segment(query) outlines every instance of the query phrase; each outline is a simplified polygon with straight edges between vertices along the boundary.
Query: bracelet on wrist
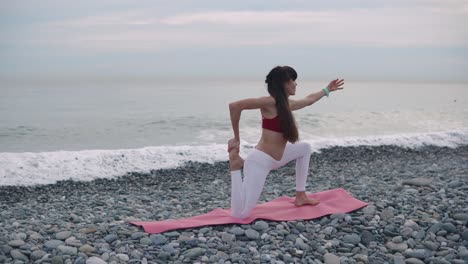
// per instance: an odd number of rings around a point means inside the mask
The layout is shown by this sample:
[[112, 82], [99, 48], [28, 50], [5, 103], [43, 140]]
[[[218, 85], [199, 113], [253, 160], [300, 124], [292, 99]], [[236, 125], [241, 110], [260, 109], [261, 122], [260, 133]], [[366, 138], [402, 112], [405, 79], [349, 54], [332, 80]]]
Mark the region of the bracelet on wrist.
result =
[[325, 93], [326, 96], [329, 97], [329, 93], [330, 93], [328, 89], [328, 87], [322, 89]]

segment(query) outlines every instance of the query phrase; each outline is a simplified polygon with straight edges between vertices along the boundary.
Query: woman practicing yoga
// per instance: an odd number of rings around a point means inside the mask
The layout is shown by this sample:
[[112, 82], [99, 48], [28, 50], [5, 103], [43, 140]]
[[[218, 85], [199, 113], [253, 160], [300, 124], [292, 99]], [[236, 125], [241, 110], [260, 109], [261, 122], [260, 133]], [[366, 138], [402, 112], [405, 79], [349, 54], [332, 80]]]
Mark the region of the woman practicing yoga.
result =
[[[311, 94], [300, 100], [289, 99], [289, 95], [295, 95], [297, 74], [293, 68], [288, 66], [275, 66], [266, 77], [265, 83], [267, 83], [269, 96], [239, 100], [229, 104], [231, 121], [234, 132], [234, 137], [228, 141], [228, 147], [232, 185], [231, 192], [231, 216], [243, 219], [247, 218], [258, 202], [267, 176], [271, 170], [281, 167], [293, 160], [296, 160], [295, 168], [296, 172], [296, 193], [295, 206], [316, 205], [321, 201], [307, 197], [305, 191], [311, 152], [311, 145], [306, 142], [298, 142], [299, 134], [292, 111], [301, 109], [314, 103], [324, 96], [328, 96], [330, 92], [343, 89], [344, 80], [334, 79], [327, 87], [316, 93]], [[239, 123], [242, 110], [259, 109], [262, 115], [262, 135], [258, 144], [253, 148], [244, 161], [239, 155], [240, 146]], [[244, 178], [242, 179], [241, 169], [243, 169]]]

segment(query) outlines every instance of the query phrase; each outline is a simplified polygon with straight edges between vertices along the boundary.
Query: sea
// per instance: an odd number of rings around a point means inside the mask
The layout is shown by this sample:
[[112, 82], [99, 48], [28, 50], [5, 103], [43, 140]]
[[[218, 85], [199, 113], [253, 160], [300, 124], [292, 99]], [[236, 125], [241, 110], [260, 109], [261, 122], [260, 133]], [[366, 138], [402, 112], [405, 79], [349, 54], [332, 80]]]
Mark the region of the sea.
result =
[[[104, 79], [55, 79], [3, 82], [0, 86], [0, 185], [23, 185], [52, 184], [61, 180], [88, 181], [99, 178], [114, 178], [133, 172], [148, 173], [153, 170], [179, 167], [188, 161], [213, 163], [228, 160], [227, 141], [234, 136], [228, 106], [233, 101], [269, 95], [263, 78], [202, 78], [181, 76], [172, 78], [125, 78], [117, 77]], [[372, 81], [346, 80], [343, 89], [330, 93], [330, 97], [324, 97], [307, 107], [293, 112], [299, 129], [300, 140], [309, 142], [317, 153], [324, 149], [336, 146], [369, 146], [394, 145], [404, 148], [417, 148], [422, 146], [455, 147], [468, 144], [468, 83], [444, 82]], [[242, 111], [240, 120], [241, 156], [245, 157], [261, 137], [261, 114], [259, 109]], [[322, 81], [296, 80], [298, 84], [296, 94], [290, 99], [300, 99], [310, 94], [319, 92], [334, 78]]]

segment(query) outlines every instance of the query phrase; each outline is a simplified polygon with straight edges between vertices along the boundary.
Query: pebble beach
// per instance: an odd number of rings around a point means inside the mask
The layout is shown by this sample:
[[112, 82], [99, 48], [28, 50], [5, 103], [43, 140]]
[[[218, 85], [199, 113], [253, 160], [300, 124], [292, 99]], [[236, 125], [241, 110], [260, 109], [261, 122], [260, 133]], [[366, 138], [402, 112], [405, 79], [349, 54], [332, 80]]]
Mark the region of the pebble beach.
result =
[[[445, 264], [463, 264], [468, 262], [468, 145], [462, 145], [455, 148], [431, 146], [415, 148], [384, 145], [372, 146], [333, 147], [312, 153], [306, 189], [311, 193], [336, 188], [343, 188], [355, 197], [367, 203], [366, 207], [344, 214], [334, 214], [315, 219], [279, 222], [258, 219], [247, 225], [232, 224], [175, 230], [158, 234], [147, 234], [142, 228], [128, 223], [130, 221], [153, 221], [184, 218], [206, 213], [218, 207], [230, 208], [230, 177], [228, 161], [211, 163], [187, 162], [178, 168], [153, 170], [149, 173], [129, 173], [117, 178], [88, 181], [64, 180], [54, 184], [27, 186], [0, 186], [0, 263], [247, 263], [302, 263], [321, 264], [357, 263], [420, 264], [424, 263]], [[295, 177], [294, 160], [279, 169], [270, 171], [259, 202], [266, 202], [283, 195], [294, 196]]]

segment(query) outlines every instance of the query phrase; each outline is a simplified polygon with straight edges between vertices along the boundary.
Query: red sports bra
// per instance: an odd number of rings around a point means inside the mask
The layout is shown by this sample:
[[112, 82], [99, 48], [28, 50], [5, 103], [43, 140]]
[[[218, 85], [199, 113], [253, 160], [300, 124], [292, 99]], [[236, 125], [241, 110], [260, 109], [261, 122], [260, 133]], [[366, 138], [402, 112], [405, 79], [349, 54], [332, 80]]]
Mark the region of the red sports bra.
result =
[[283, 132], [278, 115], [275, 117], [270, 119], [266, 118], [262, 113], [262, 128], [263, 128], [277, 132]]

